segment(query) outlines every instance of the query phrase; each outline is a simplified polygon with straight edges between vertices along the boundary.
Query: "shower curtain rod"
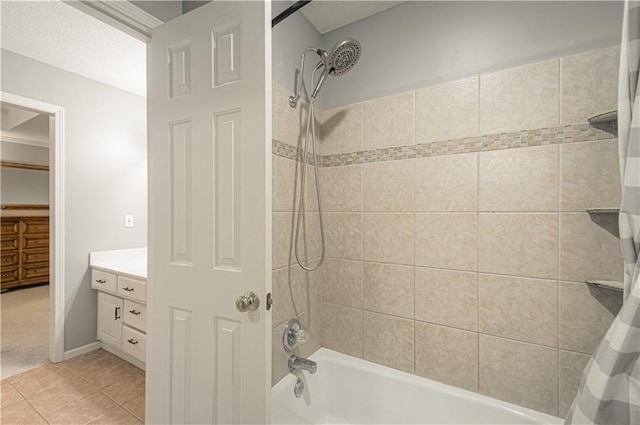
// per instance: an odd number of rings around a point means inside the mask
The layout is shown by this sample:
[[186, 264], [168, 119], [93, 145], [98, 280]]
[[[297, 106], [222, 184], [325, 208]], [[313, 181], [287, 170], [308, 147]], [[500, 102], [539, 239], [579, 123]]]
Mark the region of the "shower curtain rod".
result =
[[311, 0], [301, 0], [295, 2], [295, 3], [282, 12], [274, 18], [272, 20], [272, 28], [295, 12], [311, 2]]

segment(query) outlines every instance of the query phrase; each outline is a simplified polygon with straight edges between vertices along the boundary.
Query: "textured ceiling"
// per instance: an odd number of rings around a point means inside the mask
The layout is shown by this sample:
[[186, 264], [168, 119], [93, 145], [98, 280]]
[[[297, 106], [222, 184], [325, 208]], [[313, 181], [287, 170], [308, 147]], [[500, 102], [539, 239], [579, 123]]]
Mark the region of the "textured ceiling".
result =
[[346, 1], [324, 0], [314, 0], [309, 4], [300, 9], [305, 16], [316, 28], [322, 34], [329, 32], [341, 27], [375, 14], [404, 2], [405, 1], [380, 1], [358, 0]]
[[78, 10], [59, 1], [11, 1], [1, 0], [1, 44], [2, 48], [66, 70], [122, 89], [142, 96], [146, 95], [146, 44]]

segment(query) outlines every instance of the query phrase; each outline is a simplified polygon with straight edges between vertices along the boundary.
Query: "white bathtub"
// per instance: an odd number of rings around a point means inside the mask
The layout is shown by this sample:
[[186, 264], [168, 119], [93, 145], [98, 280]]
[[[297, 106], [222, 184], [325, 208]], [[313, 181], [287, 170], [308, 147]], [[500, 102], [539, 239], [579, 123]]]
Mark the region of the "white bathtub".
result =
[[554, 425], [563, 423], [562, 419], [457, 388], [322, 348], [310, 358], [318, 363], [318, 372], [314, 374], [303, 373], [306, 387], [303, 397], [295, 398], [293, 393], [296, 377], [290, 374], [272, 388], [272, 424], [492, 424], [543, 424]]

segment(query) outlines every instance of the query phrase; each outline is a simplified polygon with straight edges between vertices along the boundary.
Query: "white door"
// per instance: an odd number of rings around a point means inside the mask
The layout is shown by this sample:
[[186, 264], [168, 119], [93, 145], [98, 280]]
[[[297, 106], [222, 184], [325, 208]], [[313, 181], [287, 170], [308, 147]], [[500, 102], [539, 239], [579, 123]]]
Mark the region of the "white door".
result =
[[98, 325], [97, 334], [98, 340], [115, 346], [120, 348], [121, 343], [122, 327], [123, 299], [102, 292], [98, 292]]
[[[148, 53], [149, 284], [146, 419], [148, 423], [174, 423], [224, 424], [269, 422], [269, 404], [271, 365], [271, 312], [267, 310], [266, 298], [271, 289], [271, 98], [270, 3], [253, 1], [220, 2], [216, 1], [154, 29]], [[239, 313], [235, 299], [254, 290], [260, 300], [259, 309]]]

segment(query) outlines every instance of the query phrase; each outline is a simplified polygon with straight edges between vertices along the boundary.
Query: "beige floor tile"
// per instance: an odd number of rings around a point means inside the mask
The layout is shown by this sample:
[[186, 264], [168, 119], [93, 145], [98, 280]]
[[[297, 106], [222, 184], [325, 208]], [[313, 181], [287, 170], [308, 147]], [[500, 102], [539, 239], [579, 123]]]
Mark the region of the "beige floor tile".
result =
[[60, 379], [69, 376], [70, 371], [63, 362], [56, 364], [48, 364], [11, 377], [7, 378], [10, 383], [15, 384], [23, 380], [32, 378], [44, 381], [50, 381]]
[[95, 354], [79, 357], [66, 364], [70, 369], [76, 372], [83, 378], [98, 389], [102, 389], [121, 380], [126, 380], [131, 373], [135, 373], [136, 367], [122, 359], [103, 350], [97, 350]]
[[6, 380], [3, 380], [0, 386], [0, 408], [4, 408], [21, 401], [24, 399], [22, 395]]
[[83, 379], [70, 373], [67, 377], [54, 380], [45, 380], [34, 378], [23, 380], [15, 384], [15, 388], [20, 392], [39, 413], [45, 414], [59, 408], [61, 405], [77, 401], [97, 391], [96, 388]]
[[106, 413], [118, 407], [116, 403], [103, 394], [97, 392], [80, 400], [67, 403], [57, 409], [46, 414], [44, 416], [49, 424], [73, 425], [78, 424], [86, 424], [100, 417]]
[[131, 401], [122, 406], [131, 413], [144, 422], [145, 416], [145, 396], [143, 395]]
[[120, 407], [116, 409], [108, 412], [94, 421], [90, 422], [91, 425], [136, 425], [144, 423], [124, 409]]
[[27, 425], [46, 424], [45, 420], [40, 416], [37, 412], [26, 400], [23, 400], [0, 410], [0, 423], [7, 425]]
[[145, 390], [145, 372], [136, 368], [130, 371], [127, 378], [114, 383], [102, 389], [102, 392], [120, 405], [132, 400], [144, 394]]

